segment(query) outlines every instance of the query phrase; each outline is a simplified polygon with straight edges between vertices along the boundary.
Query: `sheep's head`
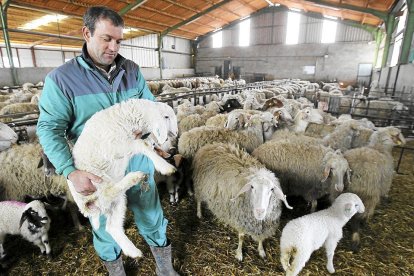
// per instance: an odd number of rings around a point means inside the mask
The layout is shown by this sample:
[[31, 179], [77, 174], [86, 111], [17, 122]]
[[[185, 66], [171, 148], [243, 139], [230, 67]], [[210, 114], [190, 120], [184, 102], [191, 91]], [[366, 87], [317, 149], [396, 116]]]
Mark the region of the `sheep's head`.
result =
[[274, 196], [278, 199], [283, 201], [287, 208], [292, 209], [292, 208], [288, 203], [285, 196], [280, 188], [279, 180], [274, 176], [274, 174], [267, 170], [262, 168], [263, 169], [252, 168], [250, 172], [247, 183], [238, 193], [232, 200], [234, 200], [239, 196], [249, 191], [250, 198], [250, 202], [254, 216], [258, 220], [264, 220], [269, 209], [270, 201], [271, 197]]
[[398, 145], [403, 145], [407, 142], [406, 141], [400, 130], [398, 128], [390, 126], [391, 127], [387, 127], [381, 128], [373, 133], [370, 138], [370, 143], [372, 144], [376, 144], [378, 143], [386, 147], [392, 147]]
[[13, 129], [8, 126], [7, 124], [0, 122], [0, 140], [3, 140], [10, 141], [10, 143], [14, 144], [17, 142], [18, 138], [18, 136]]
[[344, 184], [343, 179], [346, 173], [347, 174], [348, 182], [350, 182], [350, 170], [349, 165], [347, 161], [342, 154], [340, 150], [333, 151], [329, 151], [324, 157], [323, 161], [324, 167], [323, 178], [320, 182], [325, 182], [331, 175], [331, 185], [335, 185], [335, 191], [342, 192], [344, 188]]
[[[152, 132], [156, 139], [157, 144], [162, 145], [168, 141], [168, 147], [174, 146], [174, 142], [178, 135], [178, 131], [177, 118], [175, 114], [173, 109], [168, 104], [157, 102], [160, 118], [158, 118], [154, 125]], [[170, 149], [162, 147], [166, 152]], [[154, 120], [156, 117], [154, 115]]]
[[24, 222], [27, 221], [28, 225], [28, 229], [32, 232], [38, 231], [36, 230], [50, 224], [50, 220], [48, 216], [44, 205], [41, 201], [35, 200], [26, 205], [24, 211], [20, 220], [19, 228], [21, 228]]
[[224, 127], [231, 130], [235, 130], [244, 128], [250, 116], [247, 115], [239, 112], [230, 112], [227, 119], [226, 123]]
[[338, 196], [335, 200], [333, 204], [334, 208], [340, 208], [339, 212], [343, 214], [348, 218], [350, 218], [357, 213], [364, 213], [365, 211], [365, 207], [362, 201], [356, 194], [350, 193], [343, 193]]

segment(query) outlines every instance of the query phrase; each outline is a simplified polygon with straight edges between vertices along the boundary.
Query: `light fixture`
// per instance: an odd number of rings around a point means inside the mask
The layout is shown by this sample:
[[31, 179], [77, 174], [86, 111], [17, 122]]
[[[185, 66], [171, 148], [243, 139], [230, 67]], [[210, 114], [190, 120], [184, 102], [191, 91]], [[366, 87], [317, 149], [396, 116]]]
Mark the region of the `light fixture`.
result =
[[136, 32], [140, 30], [135, 28], [130, 27], [126, 27], [123, 29], [123, 33], [126, 34], [130, 32]]
[[268, 6], [273, 6], [276, 5], [269, 0], [264, 0], [270, 5]]
[[53, 15], [49, 14], [51, 15], [47, 15], [43, 16], [42, 17], [31, 21], [22, 26], [18, 27], [20, 29], [30, 30], [38, 28], [40, 26], [46, 25], [52, 22], [56, 22], [64, 19], [68, 17], [69, 16], [57, 14]]

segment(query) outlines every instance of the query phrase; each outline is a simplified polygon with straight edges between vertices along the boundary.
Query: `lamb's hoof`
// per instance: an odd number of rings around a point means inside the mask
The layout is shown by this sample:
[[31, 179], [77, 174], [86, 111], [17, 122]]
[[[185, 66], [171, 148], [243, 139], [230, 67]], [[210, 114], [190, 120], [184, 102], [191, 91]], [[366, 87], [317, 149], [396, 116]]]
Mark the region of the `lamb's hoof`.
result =
[[327, 266], [327, 268], [328, 272], [332, 274], [335, 273], [335, 269], [332, 267]]
[[134, 248], [136, 249], [131, 249], [123, 250], [124, 254], [134, 259], [139, 258], [140, 258], [144, 255], [143, 254], [140, 249]]
[[242, 252], [240, 252], [236, 251], [236, 255], [235, 256], [237, 260], [241, 262], [243, 259], [243, 257]]
[[133, 172], [129, 173], [131, 174], [131, 182], [133, 183], [146, 182], [148, 179], [148, 175], [142, 172], [138, 171], [137, 172]]
[[267, 258], [266, 257], [266, 253], [263, 251], [259, 251], [259, 256], [263, 259]]

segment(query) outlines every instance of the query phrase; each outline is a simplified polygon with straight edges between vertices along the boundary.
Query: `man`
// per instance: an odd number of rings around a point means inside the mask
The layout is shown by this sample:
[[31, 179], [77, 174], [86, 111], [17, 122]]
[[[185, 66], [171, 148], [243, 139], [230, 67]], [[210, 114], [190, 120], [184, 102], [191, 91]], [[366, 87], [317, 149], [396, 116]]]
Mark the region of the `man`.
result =
[[[118, 54], [123, 35], [124, 22], [122, 18], [115, 12], [105, 7], [90, 7], [84, 16], [83, 36], [86, 42], [83, 47], [82, 54], [54, 70], [47, 75], [39, 104], [40, 108], [40, 115], [37, 127], [37, 133], [45, 153], [56, 168], [57, 173], [62, 174], [74, 184], [76, 191], [84, 195], [92, 194], [96, 189], [91, 181], [97, 182], [102, 181], [99, 177], [87, 172], [76, 169], [69, 147], [68, 141], [75, 143], [81, 132], [86, 122], [94, 113], [131, 98], [141, 98], [154, 100], [139, 69], [138, 65]], [[149, 245], [157, 263], [156, 275], [178, 275], [173, 269], [171, 261], [171, 246], [166, 237], [166, 229], [168, 221], [164, 218], [156, 186], [153, 178], [154, 170], [152, 162], [143, 155], [136, 155], [130, 162], [126, 173], [132, 171], [142, 171], [150, 174], [150, 191], [141, 191], [139, 184], [127, 191], [128, 207], [134, 212], [134, 218], [140, 233]], [[110, 275], [125, 275], [121, 256], [121, 249], [105, 230], [106, 218], [101, 216], [99, 230], [93, 229], [93, 241], [96, 252], [103, 261]]]

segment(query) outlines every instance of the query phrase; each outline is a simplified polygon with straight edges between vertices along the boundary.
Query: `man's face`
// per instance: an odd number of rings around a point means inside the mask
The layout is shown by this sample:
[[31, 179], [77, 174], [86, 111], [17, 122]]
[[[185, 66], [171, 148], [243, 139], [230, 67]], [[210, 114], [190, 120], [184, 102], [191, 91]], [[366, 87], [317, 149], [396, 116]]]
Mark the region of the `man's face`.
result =
[[119, 27], [114, 26], [110, 20], [102, 19], [96, 22], [93, 36], [90, 31], [87, 27], [83, 27], [82, 32], [87, 44], [87, 48], [88, 52], [92, 59], [97, 65], [106, 66], [111, 65], [118, 53], [120, 46], [120, 44], [123, 39], [123, 26], [117, 26]]

